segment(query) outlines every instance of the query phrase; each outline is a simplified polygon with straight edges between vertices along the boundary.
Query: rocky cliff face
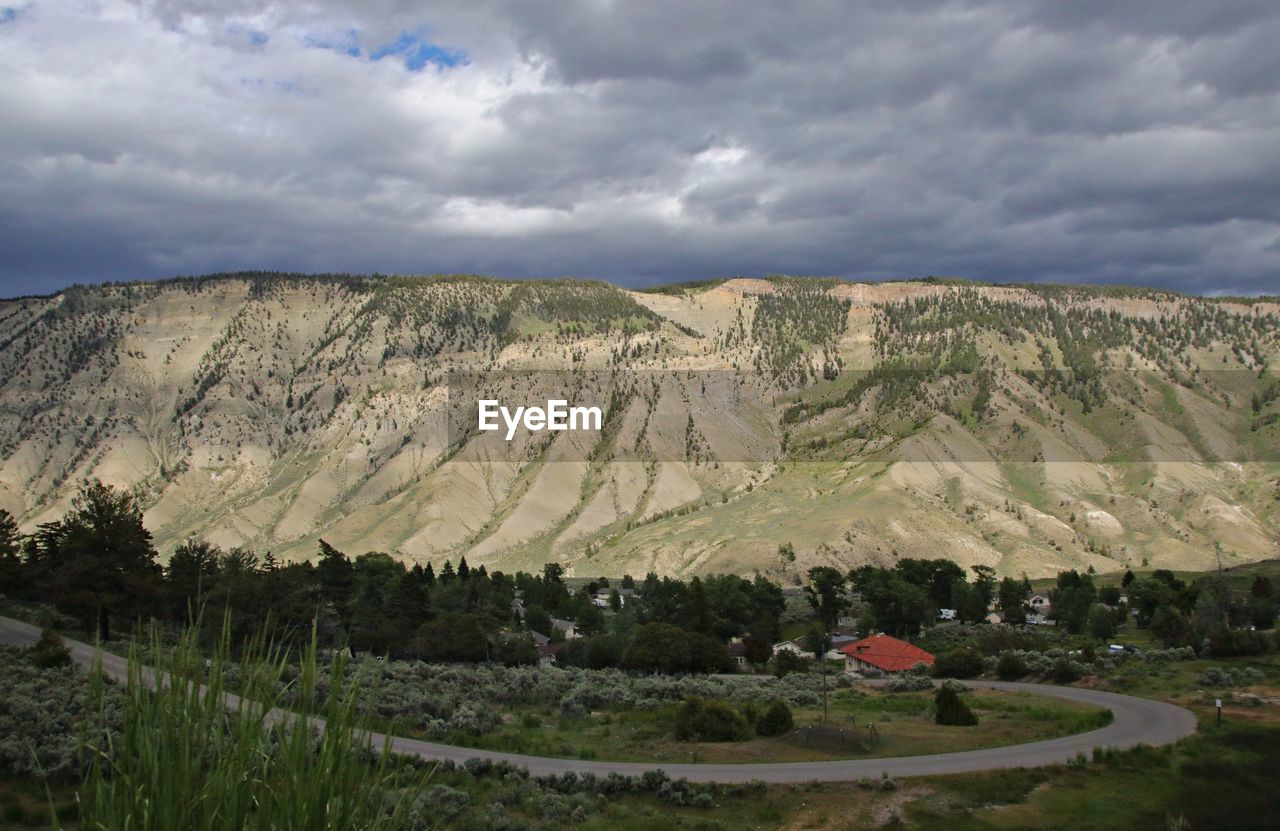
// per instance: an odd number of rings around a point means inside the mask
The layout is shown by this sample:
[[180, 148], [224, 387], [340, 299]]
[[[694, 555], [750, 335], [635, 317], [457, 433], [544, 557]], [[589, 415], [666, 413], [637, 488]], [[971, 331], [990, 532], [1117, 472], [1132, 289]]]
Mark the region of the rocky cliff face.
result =
[[[0, 503], [28, 529], [58, 516], [85, 477], [137, 489], [148, 504], [147, 521], [164, 553], [189, 534], [294, 558], [311, 555], [320, 536], [352, 554], [381, 549], [415, 561], [458, 557], [508, 570], [558, 559], [580, 574], [760, 570], [785, 580], [817, 563], [889, 562], [896, 556], [942, 556], [1035, 577], [1066, 567], [1141, 565], [1199, 568], [1276, 556], [1280, 536], [1279, 307], [1275, 302], [1213, 300], [1138, 290], [989, 286], [938, 281], [866, 285], [810, 280], [731, 280], [644, 293], [581, 280], [529, 283], [469, 278], [384, 278], [235, 275], [197, 280], [72, 289], [50, 297], [0, 301]], [[522, 403], [558, 391], [598, 401], [607, 414], [600, 432], [523, 435], [512, 442], [471, 429], [459, 407], [467, 383]]]

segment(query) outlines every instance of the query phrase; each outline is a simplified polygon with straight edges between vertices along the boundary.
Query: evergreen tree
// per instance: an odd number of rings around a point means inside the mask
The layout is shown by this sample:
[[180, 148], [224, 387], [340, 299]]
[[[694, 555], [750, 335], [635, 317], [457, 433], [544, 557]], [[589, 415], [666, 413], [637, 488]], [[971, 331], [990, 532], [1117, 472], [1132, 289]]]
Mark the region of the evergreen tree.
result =
[[21, 547], [20, 543], [21, 537], [18, 527], [11, 514], [0, 508], [0, 584], [6, 592], [25, 593], [25, 573], [20, 555]]
[[218, 576], [222, 551], [207, 542], [191, 538], [175, 549], [166, 568], [166, 587], [175, 617], [192, 619], [200, 613], [199, 605], [201, 596], [207, 596], [214, 588]]
[[319, 558], [316, 568], [316, 577], [319, 584], [322, 598], [332, 604], [341, 619], [345, 620], [354, 593], [355, 567], [345, 554], [322, 539], [319, 542]]
[[696, 576], [691, 581], [689, 593], [688, 616], [689, 625], [693, 631], [705, 633], [711, 631], [712, 620], [710, 606], [704, 586], [700, 578]]
[[982, 612], [972, 619], [979, 620], [985, 617], [995, 596], [996, 586], [995, 571], [992, 567], [979, 564], [970, 567], [975, 574], [975, 579], [973, 585], [973, 596], [972, 603], [975, 611], [979, 608]]
[[965, 726], [972, 726], [978, 724], [978, 719], [961, 697], [953, 685], [944, 682], [935, 695], [935, 722], [940, 725]]
[[0, 508], [0, 558], [9, 557], [17, 557], [20, 550], [20, 535], [18, 527], [12, 515], [6, 510]]
[[40, 562], [39, 571], [44, 574], [58, 604], [80, 617], [88, 629], [96, 630], [101, 641], [110, 640], [112, 615], [135, 617], [154, 611], [159, 596], [162, 571], [157, 562], [150, 534], [143, 525], [141, 507], [132, 495], [94, 480], [84, 487], [74, 501], [70, 512], [60, 521], [41, 525], [36, 536], [36, 554]]

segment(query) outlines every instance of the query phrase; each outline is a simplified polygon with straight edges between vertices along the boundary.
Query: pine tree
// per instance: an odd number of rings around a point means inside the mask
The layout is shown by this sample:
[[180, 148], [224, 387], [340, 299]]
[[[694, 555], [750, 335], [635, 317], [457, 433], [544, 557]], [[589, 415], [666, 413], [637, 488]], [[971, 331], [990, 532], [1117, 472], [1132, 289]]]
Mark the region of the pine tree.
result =
[[940, 725], [965, 726], [972, 726], [978, 723], [977, 717], [963, 700], [953, 685], [944, 683], [938, 690], [935, 696], [935, 722]]
[[322, 539], [318, 541], [320, 557], [316, 569], [316, 576], [321, 588], [322, 596], [334, 605], [340, 617], [345, 617], [354, 593], [354, 565], [343, 553]]

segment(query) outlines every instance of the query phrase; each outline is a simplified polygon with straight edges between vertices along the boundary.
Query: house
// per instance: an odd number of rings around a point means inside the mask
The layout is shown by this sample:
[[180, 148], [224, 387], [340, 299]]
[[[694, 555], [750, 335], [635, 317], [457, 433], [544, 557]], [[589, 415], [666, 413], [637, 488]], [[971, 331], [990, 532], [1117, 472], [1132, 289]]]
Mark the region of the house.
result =
[[620, 605], [625, 606], [629, 599], [635, 596], [635, 589], [605, 587], [598, 590], [592, 597], [592, 603], [599, 608], [608, 608], [611, 593], [616, 590], [619, 596]]
[[565, 642], [557, 643], [551, 643], [543, 636], [541, 636], [541, 641], [535, 638], [536, 647], [539, 655], [539, 665], [544, 667], [549, 666], [555, 666], [558, 662], [558, 656], [564, 651], [567, 646]]
[[933, 655], [911, 644], [884, 634], [875, 634], [845, 645], [840, 650], [846, 660], [846, 673], [859, 673], [870, 669], [885, 672], [900, 672], [907, 671], [919, 666], [932, 666], [934, 662]]
[[1033, 593], [1027, 599], [1027, 603], [1032, 613], [1048, 616], [1052, 608], [1051, 603], [1047, 595], [1039, 593]]
[[843, 647], [858, 640], [856, 636], [846, 635], [833, 635], [831, 638], [831, 647], [827, 652], [825, 657], [829, 660], [842, 660], [845, 656], [841, 649]]
[[776, 656], [784, 652], [790, 652], [795, 655], [803, 657], [811, 657], [811, 653], [803, 644], [801, 639], [792, 639], [772, 645], [772, 654]]
[[746, 654], [746, 644], [739, 638], [734, 638], [726, 645], [726, 651], [737, 667], [744, 667], [747, 665]]
[[[775, 656], [785, 651], [806, 658], [813, 658], [813, 653], [806, 644], [806, 638], [799, 638], [774, 644], [771, 653]], [[845, 656], [839, 648], [855, 641], [856, 637], [844, 635], [833, 635], [831, 639], [831, 647], [824, 657], [829, 660], [842, 660]]]
[[1003, 623], [1003, 617], [998, 612], [992, 611], [987, 614], [983, 619], [986, 623], [994, 625]]
[[938, 620], [945, 621], [954, 621], [957, 617], [957, 613], [955, 609], [951, 609], [943, 608], [944, 609], [939, 609]]
[[551, 622], [553, 627], [563, 633], [565, 640], [577, 639], [579, 636], [572, 621], [555, 618], [551, 618]]

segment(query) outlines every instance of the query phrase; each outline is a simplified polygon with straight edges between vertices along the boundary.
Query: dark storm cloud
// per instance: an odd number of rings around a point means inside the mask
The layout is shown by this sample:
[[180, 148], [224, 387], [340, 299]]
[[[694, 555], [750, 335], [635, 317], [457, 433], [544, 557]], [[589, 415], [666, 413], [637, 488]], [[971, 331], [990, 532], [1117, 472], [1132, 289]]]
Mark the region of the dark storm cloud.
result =
[[50, 289], [74, 280], [124, 279], [245, 268], [595, 276], [637, 283], [741, 273], [820, 273], [871, 279], [941, 273], [984, 279], [1145, 283], [1193, 291], [1280, 292], [1280, 7], [1273, 2], [1166, 0], [808, 2], [783, 7], [735, 2], [401, 2], [280, 4], [256, 0], [107, 0], [83, 3], [30, 0], [0, 19], [0, 295]]

